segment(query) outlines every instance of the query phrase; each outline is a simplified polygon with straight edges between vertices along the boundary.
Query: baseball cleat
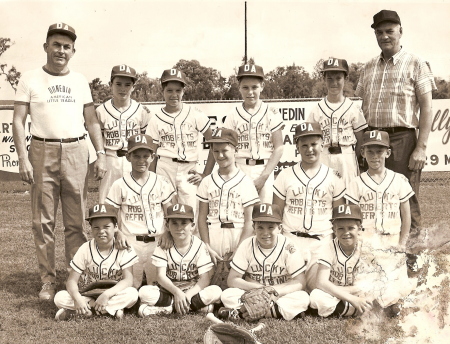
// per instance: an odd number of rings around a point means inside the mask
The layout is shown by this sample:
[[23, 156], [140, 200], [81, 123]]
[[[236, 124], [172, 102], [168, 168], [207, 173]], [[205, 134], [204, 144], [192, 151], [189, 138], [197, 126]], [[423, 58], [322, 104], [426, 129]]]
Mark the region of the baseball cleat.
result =
[[201, 313], [205, 314], [212, 313], [214, 309], [214, 305], [213, 304], [209, 304], [211, 305], [208, 305], [204, 307], [199, 309], [198, 312]]
[[123, 309], [118, 309], [120, 310], [117, 310], [115, 314], [115, 318], [118, 320], [122, 320], [124, 316], [124, 313]]
[[58, 321], [64, 321], [69, 319], [73, 317], [76, 313], [74, 310], [71, 310], [62, 308], [58, 310], [55, 316], [55, 320]]
[[171, 314], [173, 310], [173, 309], [172, 305], [164, 307], [153, 306], [145, 305], [147, 304], [142, 304], [139, 308], [138, 312], [138, 316], [141, 317], [145, 317], [150, 315], [163, 314]]
[[55, 283], [47, 282], [43, 284], [41, 290], [39, 294], [39, 299], [53, 301], [56, 291], [56, 287]]
[[240, 319], [238, 310], [236, 309], [224, 307], [221, 307], [218, 311], [217, 316], [219, 319], [226, 320], [238, 320]]
[[386, 316], [390, 318], [394, 318], [399, 316], [401, 311], [401, 305], [397, 303], [384, 308], [383, 310]]

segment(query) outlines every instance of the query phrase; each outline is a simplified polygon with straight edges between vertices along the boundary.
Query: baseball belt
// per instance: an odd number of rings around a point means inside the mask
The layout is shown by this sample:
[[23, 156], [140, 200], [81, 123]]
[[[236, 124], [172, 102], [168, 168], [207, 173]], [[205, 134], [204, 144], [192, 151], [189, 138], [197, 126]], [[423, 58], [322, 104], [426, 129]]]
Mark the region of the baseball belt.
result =
[[234, 225], [234, 223], [221, 223], [221, 228], [235, 228]]
[[177, 158], [164, 157], [158, 156], [159, 159], [164, 158], [172, 160], [173, 162], [182, 163], [192, 163], [189, 161], [185, 160], [181, 160]]
[[136, 237], [136, 241], [141, 241], [145, 243], [154, 242], [156, 241], [156, 238], [153, 236], [144, 235], [140, 235], [138, 236], [134, 236]]
[[265, 164], [265, 160], [263, 159], [245, 159], [246, 165], [254, 166], [255, 165], [263, 165]]
[[118, 157], [122, 157], [127, 156], [125, 155], [129, 152], [127, 150], [123, 149], [118, 149], [116, 153]]
[[298, 237], [301, 237], [315, 239], [320, 241], [321, 239], [321, 235], [314, 234], [310, 234], [302, 232], [289, 232], [292, 234]]
[[48, 142], [55, 142], [66, 143], [70, 143], [78, 141], [85, 139], [85, 135], [75, 138], [54, 139], [41, 138], [33, 135], [32, 135], [32, 139], [39, 141]]
[[368, 130], [373, 130], [384, 131], [390, 134], [398, 133], [399, 132], [415, 130], [415, 128], [399, 127], [374, 127], [370, 126], [369, 125]]

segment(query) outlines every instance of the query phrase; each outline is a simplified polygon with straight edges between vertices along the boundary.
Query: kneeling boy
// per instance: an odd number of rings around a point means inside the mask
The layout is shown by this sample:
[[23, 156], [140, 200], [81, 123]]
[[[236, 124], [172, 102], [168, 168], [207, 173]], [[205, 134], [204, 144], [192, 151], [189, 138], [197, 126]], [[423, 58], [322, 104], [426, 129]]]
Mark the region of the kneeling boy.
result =
[[243, 317], [241, 298], [245, 291], [266, 286], [272, 286], [278, 294], [278, 298], [273, 297], [273, 304], [270, 311], [265, 317], [283, 318], [290, 321], [309, 307], [309, 295], [304, 291], [306, 282], [305, 274], [306, 262], [302, 254], [290, 239], [280, 234], [281, 227], [281, 209], [276, 205], [264, 203], [254, 206], [252, 214], [255, 235], [243, 241], [237, 250], [232, 262], [228, 282], [229, 288], [222, 292], [221, 299], [226, 308], [220, 308], [218, 316], [225, 319]]
[[[132, 267], [138, 260], [136, 253], [132, 248], [128, 250], [119, 250], [114, 247], [114, 236], [118, 229], [117, 224], [116, 210], [112, 205], [98, 204], [89, 209], [89, 216], [86, 220], [90, 222], [93, 239], [83, 244], [78, 250], [70, 263], [71, 270], [66, 284], [67, 290], [62, 290], [55, 295], [54, 302], [59, 309], [55, 317], [57, 321], [66, 319], [75, 314], [87, 316], [92, 316], [92, 311], [102, 314], [108, 313], [119, 319], [123, 317], [123, 309], [132, 307], [137, 302], [138, 296], [137, 290], [132, 287], [133, 281]], [[111, 280], [118, 280], [117, 284], [103, 292], [97, 299], [80, 295], [81, 288], [96, 281]]]
[[138, 312], [139, 316], [144, 317], [152, 314], [165, 313], [171, 313], [174, 306], [177, 313], [185, 314], [191, 311], [198, 311], [209, 312], [213, 310], [212, 304], [220, 301], [221, 289], [215, 285], [209, 285], [210, 281], [208, 272], [212, 269], [213, 265], [208, 251], [204, 243], [191, 233], [195, 228], [193, 208], [188, 205], [176, 204], [167, 208], [167, 227], [173, 240], [173, 246], [165, 251], [159, 245], [153, 253], [152, 260], [157, 269], [157, 285], [148, 285], [140, 287], [139, 294], [142, 303]]

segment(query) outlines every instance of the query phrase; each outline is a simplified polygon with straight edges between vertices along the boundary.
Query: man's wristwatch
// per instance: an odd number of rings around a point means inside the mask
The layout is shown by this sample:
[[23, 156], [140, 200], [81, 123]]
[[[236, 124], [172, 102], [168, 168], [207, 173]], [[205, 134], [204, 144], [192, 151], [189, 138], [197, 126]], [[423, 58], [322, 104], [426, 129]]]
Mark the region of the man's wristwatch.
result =
[[105, 150], [100, 150], [96, 152], [97, 155], [101, 154], [105, 155], [106, 154]]

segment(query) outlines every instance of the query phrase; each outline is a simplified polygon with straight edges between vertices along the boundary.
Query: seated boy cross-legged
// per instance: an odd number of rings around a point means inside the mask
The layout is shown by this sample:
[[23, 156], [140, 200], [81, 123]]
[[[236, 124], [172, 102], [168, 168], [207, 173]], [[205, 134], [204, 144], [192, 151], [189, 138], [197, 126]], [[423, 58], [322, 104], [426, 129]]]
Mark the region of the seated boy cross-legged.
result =
[[252, 214], [254, 224], [253, 225], [255, 236], [245, 239], [238, 248], [231, 264], [231, 269], [228, 279], [229, 288], [222, 292], [221, 299], [225, 307], [220, 309], [218, 314], [219, 318], [228, 319], [246, 318], [246, 311], [241, 299], [245, 292], [252, 289], [272, 286], [277, 296], [273, 295], [271, 307], [263, 317], [283, 318], [287, 320], [291, 320], [306, 310], [309, 304], [309, 295], [304, 291], [306, 282], [305, 274], [306, 262], [298, 247], [288, 238], [280, 234], [281, 228], [281, 209], [276, 205], [262, 203], [254, 206]]

